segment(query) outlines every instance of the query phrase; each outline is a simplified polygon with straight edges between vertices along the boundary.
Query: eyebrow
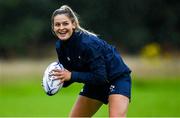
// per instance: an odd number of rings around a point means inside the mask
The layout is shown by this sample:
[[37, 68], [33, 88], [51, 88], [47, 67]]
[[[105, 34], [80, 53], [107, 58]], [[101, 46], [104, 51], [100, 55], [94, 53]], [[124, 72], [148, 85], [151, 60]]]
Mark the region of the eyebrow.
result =
[[65, 23], [69, 21], [60, 21], [62, 22], [58, 21], [54, 21], [56, 22]]

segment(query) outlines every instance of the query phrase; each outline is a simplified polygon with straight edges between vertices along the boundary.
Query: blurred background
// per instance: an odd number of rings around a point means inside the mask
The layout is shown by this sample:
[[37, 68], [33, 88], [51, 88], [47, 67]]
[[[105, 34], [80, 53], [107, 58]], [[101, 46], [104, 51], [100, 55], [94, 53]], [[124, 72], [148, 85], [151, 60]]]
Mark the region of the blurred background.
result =
[[[97, 34], [103, 39], [109, 43], [117, 47], [127, 65], [132, 69], [132, 99], [129, 107], [128, 116], [160, 116], [164, 117], [175, 116], [180, 116], [178, 109], [180, 109], [180, 60], [180, 13], [180, 1], [176, 0], [110, 0], [90, 0], [88, 1], [82, 0], [6, 0], [1, 0], [0, 3], [0, 107], [0, 117], [5, 116], [67, 116], [80, 90], [83, 85], [76, 83], [67, 88], [63, 88], [57, 95], [50, 97], [44, 94], [41, 84], [42, 76], [45, 69], [50, 63], [57, 60], [55, 49], [55, 45], [56, 38], [51, 31], [51, 21], [50, 21], [52, 12], [64, 4], [69, 5], [79, 16], [80, 22], [83, 27]], [[96, 114], [95, 116], [108, 116], [108, 106], [104, 105]]]

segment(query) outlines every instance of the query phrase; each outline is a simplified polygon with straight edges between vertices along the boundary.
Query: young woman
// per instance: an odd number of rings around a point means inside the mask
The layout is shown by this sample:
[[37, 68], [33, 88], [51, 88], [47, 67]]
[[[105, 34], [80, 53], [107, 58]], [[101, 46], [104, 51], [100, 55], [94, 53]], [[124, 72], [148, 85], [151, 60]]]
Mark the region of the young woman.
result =
[[131, 95], [131, 79], [130, 75], [131, 71], [125, 64], [116, 49], [112, 46], [108, 44], [104, 41], [97, 37], [96, 34], [90, 32], [82, 28], [79, 23], [78, 19], [76, 15], [70, 7], [65, 4], [58, 9], [53, 12], [52, 17], [52, 28], [53, 32], [58, 38], [56, 45], [56, 49], [59, 61], [65, 67], [65, 71], [59, 70], [55, 70], [53, 75], [60, 79], [64, 82], [64, 88], [74, 82], [84, 83], [84, 86], [70, 114], [70, 117], [89, 117], [93, 116], [102, 105], [103, 103], [105, 104], [109, 103], [109, 117], [125, 117], [127, 112], [129, 102]]

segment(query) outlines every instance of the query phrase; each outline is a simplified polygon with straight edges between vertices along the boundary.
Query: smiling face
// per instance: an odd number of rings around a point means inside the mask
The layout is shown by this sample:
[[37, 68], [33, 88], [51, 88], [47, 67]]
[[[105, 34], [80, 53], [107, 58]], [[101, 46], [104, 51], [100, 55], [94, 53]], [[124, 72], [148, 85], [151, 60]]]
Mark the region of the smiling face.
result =
[[59, 14], [54, 17], [53, 27], [52, 25], [53, 29], [53, 30], [57, 37], [61, 40], [68, 40], [71, 36], [72, 35], [75, 28], [75, 23], [71, 21], [72, 20], [65, 15], [63, 14], [59, 15]]

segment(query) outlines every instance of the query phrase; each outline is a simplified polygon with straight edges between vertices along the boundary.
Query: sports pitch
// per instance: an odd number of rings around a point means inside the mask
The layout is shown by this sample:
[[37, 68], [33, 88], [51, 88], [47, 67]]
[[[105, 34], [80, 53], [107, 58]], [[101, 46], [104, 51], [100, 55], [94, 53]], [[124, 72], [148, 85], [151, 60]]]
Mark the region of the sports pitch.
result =
[[[48, 62], [39, 63], [41, 62], [21, 62], [7, 63], [9, 64], [1, 63], [0, 84], [0, 117], [67, 117], [72, 107], [78, 96], [78, 94], [84, 84], [72, 84], [70, 87], [61, 89], [57, 95], [53, 96], [47, 96], [43, 90], [42, 85], [41, 87], [42, 74]], [[172, 73], [173, 74], [162, 74], [150, 76], [147, 75], [142, 77], [137, 76], [133, 75], [132, 84], [132, 97], [127, 116], [130, 117], [180, 117], [179, 108], [180, 110], [180, 75]], [[108, 117], [108, 105], [103, 105], [101, 109], [95, 114], [95, 117]], [[8, 65], [13, 65], [11, 67]], [[173, 72], [172, 70], [168, 72]]]
[[[41, 86], [41, 82], [38, 76], [31, 76], [37, 79], [30, 80], [30, 76], [26, 77], [22, 77], [22, 79], [15, 80], [9, 81], [1, 81], [0, 86], [0, 116], [3, 117], [9, 116], [7, 117], [31, 117], [35, 116], [37, 117], [42, 116], [40, 117], [51, 116], [59, 116], [66, 117], [71, 109], [72, 106], [75, 101], [80, 90], [81, 90], [82, 84], [74, 84], [67, 88], [64, 88], [59, 91], [59, 93], [54, 96], [47, 96], [44, 92]], [[179, 112], [180, 106], [180, 93], [179, 95], [180, 87], [180, 80], [175, 79], [171, 77], [171, 80], [161, 80], [158, 78], [151, 80], [146, 80], [142, 79], [137, 81], [135, 77], [133, 81], [132, 95], [132, 99], [129, 108], [128, 116], [137, 116], [135, 117], [144, 116], [167, 116], [165, 117], [174, 116], [180, 116]], [[97, 112], [95, 116], [108, 116], [108, 109], [107, 105], [103, 105], [101, 109]]]

